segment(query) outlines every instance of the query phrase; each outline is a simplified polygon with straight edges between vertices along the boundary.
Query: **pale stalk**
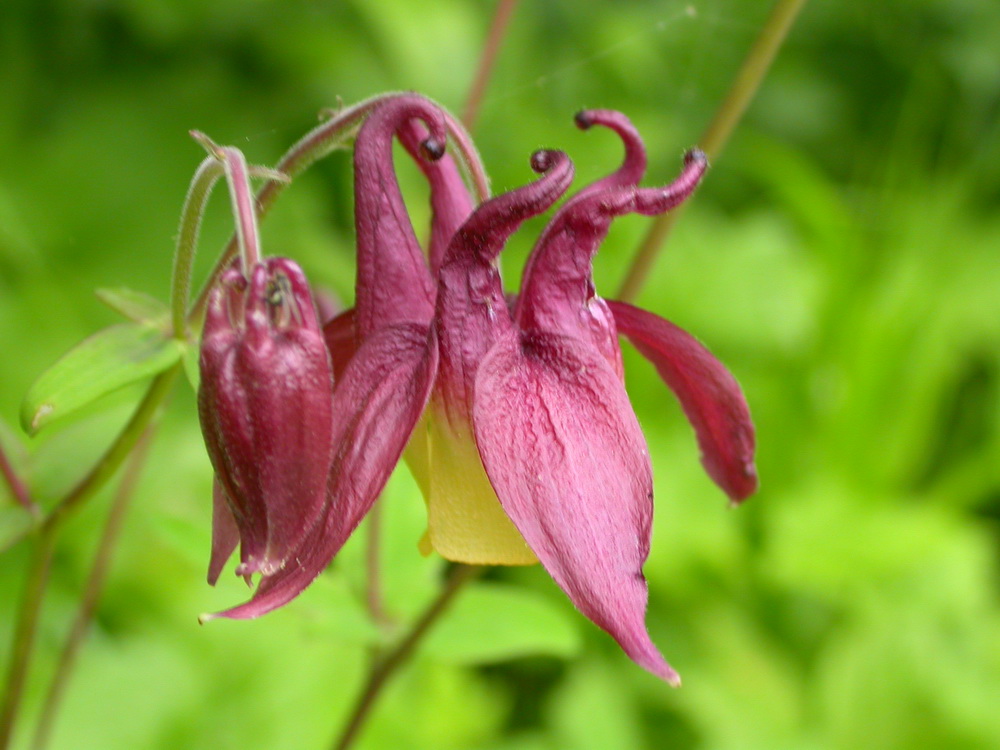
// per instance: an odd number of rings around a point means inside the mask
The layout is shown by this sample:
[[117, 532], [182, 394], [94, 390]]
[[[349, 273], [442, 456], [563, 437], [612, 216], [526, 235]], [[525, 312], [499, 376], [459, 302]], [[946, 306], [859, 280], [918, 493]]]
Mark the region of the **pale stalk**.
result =
[[[721, 153], [754, 97], [789, 31], [806, 0], [777, 0], [772, 10], [715, 115], [697, 143], [712, 162]], [[669, 234], [682, 212], [683, 206], [659, 216], [652, 223], [631, 264], [617, 296], [621, 301], [634, 302], [647, 278], [655, 260], [664, 245]]]
[[496, 11], [491, 22], [488, 37], [484, 46], [477, 70], [471, 86], [461, 118], [465, 126], [470, 132], [474, 130], [489, 81], [506, 32], [517, 4], [517, 0], [498, 0]]

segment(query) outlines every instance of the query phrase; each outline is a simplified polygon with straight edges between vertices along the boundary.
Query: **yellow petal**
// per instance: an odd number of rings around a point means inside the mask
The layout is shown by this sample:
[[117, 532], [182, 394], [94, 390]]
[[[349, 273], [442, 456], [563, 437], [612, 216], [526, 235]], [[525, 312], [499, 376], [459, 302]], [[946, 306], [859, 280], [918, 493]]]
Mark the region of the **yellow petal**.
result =
[[464, 429], [453, 430], [443, 415], [432, 415], [428, 420], [428, 455], [429, 461], [428, 532], [430, 545], [446, 559], [469, 564], [498, 565], [527, 565], [537, 562], [537, 558], [504, 512], [484, 470], [470, 430]]

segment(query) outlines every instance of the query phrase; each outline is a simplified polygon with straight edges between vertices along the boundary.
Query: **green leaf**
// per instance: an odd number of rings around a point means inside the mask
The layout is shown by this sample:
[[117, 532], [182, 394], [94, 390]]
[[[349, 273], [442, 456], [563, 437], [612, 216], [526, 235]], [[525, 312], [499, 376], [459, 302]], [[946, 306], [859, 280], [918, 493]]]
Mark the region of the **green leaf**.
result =
[[442, 660], [460, 664], [474, 664], [491, 663], [529, 655], [573, 656], [580, 648], [580, 638], [570, 610], [561, 609], [537, 593], [506, 584], [478, 583], [472, 585], [456, 599], [451, 610], [430, 633], [424, 646], [425, 652]]
[[197, 393], [200, 385], [200, 352], [197, 346], [186, 347], [183, 357], [183, 367], [186, 378], [191, 386], [195, 393]]
[[99, 398], [126, 385], [151, 377], [169, 368], [182, 356], [185, 347], [182, 343], [168, 336], [160, 329], [151, 325], [129, 323], [109, 327], [88, 338], [71, 350], [39, 377], [29, 390], [22, 405], [21, 422], [24, 429], [33, 435], [56, 419], [64, 417], [90, 404]]
[[130, 320], [139, 323], [147, 323], [157, 325], [163, 325], [168, 319], [169, 311], [166, 305], [159, 300], [145, 293], [123, 287], [112, 289], [105, 288], [96, 290], [96, 296], [106, 305]]

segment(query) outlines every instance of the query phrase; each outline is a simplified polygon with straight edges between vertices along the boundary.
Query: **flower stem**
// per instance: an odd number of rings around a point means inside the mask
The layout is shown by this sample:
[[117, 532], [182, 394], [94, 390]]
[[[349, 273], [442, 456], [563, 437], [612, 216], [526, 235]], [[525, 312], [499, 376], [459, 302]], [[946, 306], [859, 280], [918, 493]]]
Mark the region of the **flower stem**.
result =
[[146, 458], [154, 429], [151, 425], [146, 430], [129, 459], [120, 484], [116, 493], [103, 530], [76, 617], [68, 634], [40, 714], [32, 743], [33, 750], [43, 750], [48, 744], [60, 703], [101, 594], [119, 532]]
[[[699, 145], [711, 161], [721, 153], [734, 129], [739, 123], [760, 86], [787, 34], [806, 0], [777, 0], [715, 115], [699, 140]], [[661, 215], [653, 221], [636, 254], [618, 293], [618, 299], [628, 302], [635, 301], [660, 250], [681, 213], [681, 208]]]
[[14, 498], [22, 507], [37, 517], [40, 512], [38, 507], [33, 501], [26, 484], [17, 473], [10, 462], [1, 442], [0, 443], [0, 471]]
[[[263, 219], [277, 198], [292, 180], [318, 160], [344, 145], [356, 132], [361, 123], [374, 107], [391, 94], [383, 94], [362, 101], [352, 106], [329, 113], [329, 118], [305, 135], [288, 150], [275, 167], [275, 172], [281, 174], [284, 179], [271, 178], [258, 192], [255, 197], [257, 220]], [[446, 125], [465, 166], [468, 170], [480, 202], [489, 196], [488, 180], [480, 159], [463, 127], [449, 113], [445, 112]], [[195, 325], [203, 316], [209, 292], [216, 279], [238, 251], [238, 239], [235, 234], [229, 240], [187, 316], [188, 322]]]
[[27, 579], [24, 594], [12, 640], [10, 662], [6, 679], [6, 688], [0, 711], [0, 750], [6, 750], [10, 747], [32, 653], [45, 588], [49, 575], [55, 547], [55, 530], [50, 528], [42, 531], [37, 541]]
[[74, 510], [105, 484], [113, 475], [136, 446], [149, 424], [153, 421], [170, 392], [182, 365], [178, 363], [155, 378], [133, 415], [114, 442], [86, 476], [63, 498], [46, 518], [41, 527], [42, 531], [57, 527]]
[[474, 130], [485, 92], [487, 87], [508, 26], [517, 5], [517, 0], [498, 0], [496, 10], [491, 23], [488, 36], [482, 52], [476, 74], [472, 83], [461, 119], [465, 126], [470, 132]]
[[404, 663], [435, 622], [445, 613], [451, 602], [465, 584], [472, 580], [482, 571], [483, 567], [457, 564], [453, 568], [442, 590], [417, 621], [406, 637], [382, 659], [373, 665], [365, 685], [345, 727], [331, 746], [332, 750], [346, 750], [354, 741], [387, 682]]
[[[259, 221], [267, 214], [274, 202], [290, 181], [316, 161], [342, 145], [355, 131], [356, 127], [382, 97], [373, 97], [335, 113], [328, 119], [305, 135], [286, 152], [275, 168], [287, 177], [289, 181], [269, 180], [255, 195], [256, 215]], [[238, 250], [238, 238], [235, 233], [227, 244], [188, 314], [188, 320], [195, 323], [202, 317], [207, 300], [207, 296], [217, 277], [233, 258]]]
[[171, 309], [174, 336], [182, 341], [187, 339], [186, 313], [190, 294], [192, 270], [202, 218], [207, 202], [215, 183], [224, 172], [221, 162], [212, 155], [204, 159], [197, 169], [193, 178], [183, 205], [172, 274]]
[[10, 651], [11, 659], [6, 680], [3, 702], [0, 706], [0, 750], [7, 750], [11, 741], [33, 648], [40, 609], [54, 551], [56, 536], [61, 525], [72, 512], [101, 488], [133, 450], [149, 425], [157, 415], [181, 368], [178, 364], [154, 378], [146, 394], [129, 421], [109, 448], [92, 468], [62, 499], [39, 526], [33, 562], [29, 572]]

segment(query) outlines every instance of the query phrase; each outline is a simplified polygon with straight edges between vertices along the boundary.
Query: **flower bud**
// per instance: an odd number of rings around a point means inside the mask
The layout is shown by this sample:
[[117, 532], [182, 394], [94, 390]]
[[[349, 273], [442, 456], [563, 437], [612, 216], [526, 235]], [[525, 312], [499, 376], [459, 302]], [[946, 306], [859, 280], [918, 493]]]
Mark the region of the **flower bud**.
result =
[[332, 367], [306, 279], [299, 266], [287, 259], [269, 258], [253, 266], [249, 281], [235, 268], [227, 272], [211, 295], [200, 351], [199, 415], [206, 444], [225, 503], [217, 506], [213, 532], [213, 551], [209, 582], [214, 583], [222, 563], [236, 545], [231, 524], [225, 514], [226, 506], [233, 516], [241, 547], [241, 563], [235, 572], [245, 577], [258, 572], [266, 576], [275, 573], [296, 557], [298, 548], [323, 511], [332, 456]]

